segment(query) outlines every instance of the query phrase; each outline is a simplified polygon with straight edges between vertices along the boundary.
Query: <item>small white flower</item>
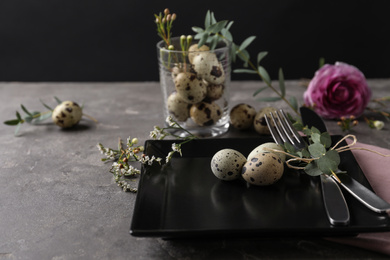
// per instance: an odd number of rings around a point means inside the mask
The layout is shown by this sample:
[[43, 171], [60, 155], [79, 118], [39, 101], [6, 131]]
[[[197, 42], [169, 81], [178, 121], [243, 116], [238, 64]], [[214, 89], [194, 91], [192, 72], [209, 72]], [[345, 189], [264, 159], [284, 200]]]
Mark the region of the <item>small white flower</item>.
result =
[[382, 121], [377, 120], [375, 121], [374, 122], [374, 127], [378, 130], [379, 130], [383, 129], [384, 125], [384, 122]]

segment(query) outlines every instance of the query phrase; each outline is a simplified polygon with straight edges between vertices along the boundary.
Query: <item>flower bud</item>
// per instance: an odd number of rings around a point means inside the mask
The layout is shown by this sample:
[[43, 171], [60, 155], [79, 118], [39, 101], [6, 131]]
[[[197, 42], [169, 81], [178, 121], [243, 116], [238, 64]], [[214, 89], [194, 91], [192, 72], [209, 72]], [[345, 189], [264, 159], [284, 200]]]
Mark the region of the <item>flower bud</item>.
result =
[[374, 126], [377, 130], [381, 130], [384, 126], [384, 122], [382, 121], [381, 121], [378, 120], [374, 121]]
[[134, 144], [137, 144], [138, 142], [138, 138], [133, 138], [131, 142]]
[[171, 19], [173, 22], [176, 18], [176, 14], [174, 12], [171, 17]]
[[164, 11], [164, 14], [167, 15], [170, 13], [169, 9], [167, 7]]

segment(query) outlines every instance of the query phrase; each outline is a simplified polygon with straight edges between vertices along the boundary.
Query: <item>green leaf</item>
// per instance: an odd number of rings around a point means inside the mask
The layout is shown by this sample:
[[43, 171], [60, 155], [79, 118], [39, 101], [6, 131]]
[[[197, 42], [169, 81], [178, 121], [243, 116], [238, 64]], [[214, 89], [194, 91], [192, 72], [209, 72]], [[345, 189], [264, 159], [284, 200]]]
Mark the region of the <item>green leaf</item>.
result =
[[264, 97], [256, 99], [259, 101], [268, 102], [272, 102], [279, 101], [282, 99], [279, 97]]
[[20, 114], [17, 110], [16, 112], [16, 116], [19, 121], [23, 121], [23, 119], [22, 119]]
[[17, 124], [16, 129], [15, 127], [14, 135], [17, 136], [21, 126], [21, 123]]
[[212, 11], [208, 10], [205, 17], [205, 24], [204, 22], [205, 28], [206, 28], [210, 26], [211, 24], [211, 12]]
[[321, 171], [326, 174], [330, 174], [335, 171], [336, 171], [340, 162], [340, 157], [337, 151], [333, 150], [328, 150], [325, 155], [319, 158], [317, 164]]
[[26, 109], [24, 105], [21, 104], [21, 107], [22, 109], [27, 115], [32, 116], [32, 114]]
[[250, 61], [250, 56], [248, 51], [246, 50], [237, 50], [237, 54], [239, 58], [243, 61], [244, 61], [244, 67], [247, 67], [248, 65], [249, 59]]
[[210, 46], [209, 46], [211, 50], [214, 50], [216, 47], [218, 43], [219, 39], [218, 35], [215, 35], [209, 38], [210, 42]]
[[268, 53], [269, 52], [264, 51], [263, 52], [259, 52], [257, 56], [257, 64], [259, 67], [259, 65], [261, 61]]
[[229, 31], [232, 25], [233, 25], [234, 21], [230, 21], [226, 27], [225, 29], [228, 31], [228, 29]]
[[325, 147], [322, 144], [318, 143], [314, 143], [308, 146], [308, 150], [310, 153], [312, 157], [317, 158], [321, 157], [325, 155], [326, 151]]
[[253, 96], [255, 96], [259, 94], [260, 92], [265, 91], [263, 90], [270, 88], [267, 86], [265, 87], [263, 87], [257, 90], [253, 93]]
[[289, 101], [292, 106], [295, 110], [298, 110], [298, 104], [297, 100], [295, 96], [291, 96], [289, 99]]
[[306, 149], [302, 149], [302, 153], [303, 157], [308, 158], [312, 157], [311, 156], [308, 150]]
[[285, 89], [284, 76], [283, 71], [280, 67], [278, 75], [279, 83], [279, 88], [281, 92], [282, 97], [285, 97], [285, 93], [286, 93]]
[[195, 26], [194, 27], [193, 25], [192, 30], [197, 33], [201, 33], [204, 32], [203, 28]]
[[251, 36], [249, 37], [243, 41], [239, 48], [239, 50], [245, 50], [253, 41], [256, 37], [257, 36]]
[[312, 133], [316, 133], [321, 134], [321, 133], [316, 127], [312, 126], [311, 129]]
[[218, 22], [209, 26], [205, 31], [209, 33], [218, 33], [225, 27], [228, 22], [227, 20], [223, 20], [223, 21]]
[[312, 132], [311, 129], [307, 128], [305, 128], [304, 127], [303, 132], [306, 136], [311, 136]]
[[322, 133], [320, 138], [321, 142], [325, 147], [325, 148], [329, 148], [331, 146], [332, 142], [330, 134], [327, 132], [323, 132], [325, 133]]
[[207, 41], [208, 37], [208, 34], [206, 33], [202, 33], [204, 34], [197, 34], [202, 36], [201, 37], [199, 40], [198, 44], [198, 48], [199, 47], [203, 46]]
[[315, 143], [319, 143], [322, 144], [320, 139], [321, 137], [321, 135], [317, 133], [313, 133], [311, 136], [311, 140]]
[[4, 121], [4, 124], [9, 125], [13, 125], [11, 126], [16, 125], [20, 123], [20, 120], [16, 119], [12, 120], [10, 120]]
[[323, 172], [321, 171], [317, 165], [316, 161], [314, 161], [306, 165], [305, 169], [304, 170], [308, 175], [313, 176], [318, 176], [322, 174]]
[[228, 29], [225, 28], [221, 30], [221, 33], [228, 41], [233, 42], [233, 37], [231, 33], [230, 33]]
[[236, 69], [232, 71], [235, 73], [246, 73], [253, 74], [257, 74], [257, 72], [253, 70], [249, 69]]
[[59, 104], [63, 103], [62, 102], [58, 97], [54, 96], [54, 98], [57, 102]]
[[264, 82], [268, 83], [266, 84], [271, 84], [271, 80], [269, 75], [267, 71], [266, 71], [264, 67], [260, 66], [258, 67], [258, 71], [262, 78]]
[[48, 109], [52, 111], [54, 110], [49, 106], [44, 103], [43, 102], [41, 99], [40, 101], [42, 104], [44, 106]]
[[37, 124], [51, 117], [52, 113], [44, 113], [46, 114], [42, 114], [31, 123], [36, 124]]
[[285, 151], [289, 153], [295, 153], [296, 151], [295, 147], [290, 143], [289, 142], [285, 142], [283, 146], [284, 146]]

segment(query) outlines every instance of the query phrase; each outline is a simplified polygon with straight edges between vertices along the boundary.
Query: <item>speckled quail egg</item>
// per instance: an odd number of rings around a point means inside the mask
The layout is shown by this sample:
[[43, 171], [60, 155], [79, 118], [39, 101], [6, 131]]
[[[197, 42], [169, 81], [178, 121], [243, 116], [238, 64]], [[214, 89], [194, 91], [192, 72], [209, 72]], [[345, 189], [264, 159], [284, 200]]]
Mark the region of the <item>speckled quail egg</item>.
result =
[[224, 85], [222, 84], [214, 85], [216, 84], [208, 84], [207, 89], [207, 93], [206, 97], [211, 100], [217, 100], [221, 98], [223, 96], [224, 92]]
[[63, 128], [67, 128], [71, 127], [75, 125], [79, 122], [82, 117], [82, 110], [80, 106], [76, 103], [71, 101], [65, 101], [60, 104], [56, 106], [52, 113], [52, 119], [55, 124]]
[[185, 102], [177, 95], [177, 92], [172, 92], [169, 96], [167, 100], [167, 105], [169, 113], [174, 116], [174, 117], [177, 121], [182, 122], [186, 121], [189, 117], [189, 109], [190, 109], [192, 105]]
[[198, 55], [194, 56], [193, 61], [193, 68], [196, 72], [198, 76], [213, 84], [223, 84], [225, 80], [225, 72], [224, 72], [222, 64], [219, 62], [215, 53], [209, 52], [200, 52]]
[[177, 93], [183, 101], [188, 103], [193, 104], [197, 103], [201, 101], [205, 98], [207, 93], [207, 89], [206, 85], [203, 81], [198, 79], [195, 74], [188, 72], [183, 72], [178, 74], [174, 80], [175, 85]]
[[189, 54], [188, 53], [188, 58], [191, 64], [192, 62], [193, 64], [193, 59], [197, 54], [198, 56], [199, 52], [205, 51], [209, 51], [210, 49], [207, 45], [203, 45], [200, 47], [198, 47], [198, 44], [194, 44], [190, 46], [188, 50]]
[[250, 128], [253, 124], [254, 118], [256, 114], [256, 109], [251, 106], [247, 104], [242, 103], [233, 107], [230, 112], [230, 122], [234, 128], [238, 129], [243, 130]]
[[216, 102], [211, 102], [206, 101], [196, 104], [192, 105], [190, 109], [190, 116], [191, 118], [197, 125], [202, 126], [210, 126], [216, 123], [222, 116], [222, 111], [218, 104], [214, 103]]
[[240, 175], [243, 166], [246, 162], [246, 159], [244, 155], [237, 151], [232, 149], [222, 149], [215, 154], [212, 158], [211, 163], [211, 169], [214, 175], [218, 178], [222, 180], [226, 180], [227, 181], [237, 179]]
[[260, 145], [251, 151], [252, 152], [248, 155], [247, 160], [249, 161], [256, 155], [262, 153], [267, 153], [271, 152], [274, 153], [279, 156], [279, 157], [283, 163], [285, 162], [286, 158], [286, 154], [273, 151], [267, 150], [268, 147], [270, 149], [284, 151], [283, 147], [273, 142], [268, 142]]
[[284, 169], [284, 165], [282, 161], [279, 156], [273, 153], [261, 153], [252, 157], [251, 160], [247, 161], [243, 167], [241, 173], [244, 180], [253, 185], [262, 186], [270, 185], [278, 181], [282, 177]]
[[275, 111], [276, 109], [272, 107], [266, 107], [262, 109], [255, 115], [254, 122], [253, 122], [255, 130], [260, 134], [263, 135], [270, 134], [267, 124], [264, 117], [269, 115], [269, 113]]

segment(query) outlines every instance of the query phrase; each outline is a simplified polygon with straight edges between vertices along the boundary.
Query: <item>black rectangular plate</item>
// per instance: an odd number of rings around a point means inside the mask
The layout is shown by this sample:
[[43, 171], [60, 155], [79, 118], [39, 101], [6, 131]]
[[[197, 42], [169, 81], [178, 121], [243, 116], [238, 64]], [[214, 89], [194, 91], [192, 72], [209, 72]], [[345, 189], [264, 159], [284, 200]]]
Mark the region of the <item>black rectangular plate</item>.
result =
[[[225, 148], [230, 148], [239, 151], [246, 156], [256, 147], [263, 143], [273, 141], [268, 137], [257, 138], [201, 139], [192, 141], [182, 146], [183, 156], [175, 156], [168, 165], [159, 165], [155, 163], [151, 166], [143, 166], [130, 231], [132, 236], [173, 238], [186, 237], [205, 237], [216, 236], [231, 237], [300, 236], [304, 235], [317, 236], [335, 236], [354, 235], [364, 232], [381, 232], [390, 230], [390, 217], [386, 214], [378, 214], [368, 209], [347, 193], [343, 192], [350, 211], [351, 218], [350, 225], [345, 227], [338, 227], [330, 225], [325, 212], [320, 185], [318, 177], [312, 177], [286, 168], [282, 178], [276, 183], [268, 187], [251, 186], [241, 179], [228, 182], [217, 179], [211, 171], [210, 162], [213, 155], [218, 151]], [[346, 171], [354, 178], [368, 188], [372, 189], [351, 152], [347, 151], [340, 154], [341, 158], [340, 169]], [[175, 140], [148, 140], [145, 144], [145, 154], [165, 158]], [[341, 136], [332, 136], [333, 142], [340, 140]]]

